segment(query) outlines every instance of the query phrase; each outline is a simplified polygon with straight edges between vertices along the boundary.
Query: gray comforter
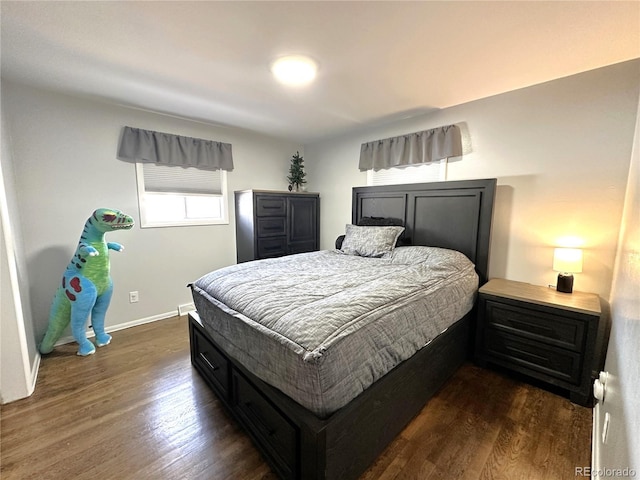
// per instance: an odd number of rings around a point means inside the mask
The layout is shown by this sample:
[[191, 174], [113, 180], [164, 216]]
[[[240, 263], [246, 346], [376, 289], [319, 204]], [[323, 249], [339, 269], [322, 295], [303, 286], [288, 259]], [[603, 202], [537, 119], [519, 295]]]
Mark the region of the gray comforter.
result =
[[194, 300], [206, 329], [223, 348], [254, 374], [276, 387], [319, 416], [326, 416], [343, 406], [399, 363], [408, 358], [472, 309], [478, 283], [473, 264], [460, 252], [428, 247], [399, 247], [383, 259], [346, 255], [336, 251], [323, 251], [239, 264], [211, 272], [195, 282], [193, 288]]

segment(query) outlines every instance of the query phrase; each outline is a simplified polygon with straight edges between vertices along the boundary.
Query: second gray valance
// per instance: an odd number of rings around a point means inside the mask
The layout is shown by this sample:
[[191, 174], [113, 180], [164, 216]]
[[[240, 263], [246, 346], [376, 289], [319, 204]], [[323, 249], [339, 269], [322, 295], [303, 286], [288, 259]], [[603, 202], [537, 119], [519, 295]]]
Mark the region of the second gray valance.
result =
[[118, 158], [125, 161], [138, 162], [148, 162], [169, 165], [210, 169], [219, 169], [229, 171], [233, 170], [232, 148], [231, 144], [158, 132], [125, 126], [122, 133], [118, 150]]
[[362, 144], [359, 163], [359, 169], [363, 171], [372, 169], [376, 171], [382, 169], [428, 163], [450, 157], [462, 156], [462, 146], [460, 129], [455, 125], [450, 125], [437, 128]]

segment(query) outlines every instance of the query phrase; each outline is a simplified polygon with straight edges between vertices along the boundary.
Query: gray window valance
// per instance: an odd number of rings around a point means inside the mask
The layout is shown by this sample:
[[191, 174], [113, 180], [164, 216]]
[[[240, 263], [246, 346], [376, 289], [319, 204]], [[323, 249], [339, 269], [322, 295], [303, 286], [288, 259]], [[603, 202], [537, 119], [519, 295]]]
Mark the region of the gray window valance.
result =
[[428, 163], [450, 157], [462, 156], [462, 146], [460, 128], [454, 124], [437, 128], [362, 144], [359, 163], [359, 170], [377, 170], [395, 167]]
[[125, 161], [134, 162], [143, 162], [209, 169], [233, 170], [232, 148], [231, 144], [158, 132], [146, 130], [125, 126], [122, 133], [118, 150], [118, 158]]

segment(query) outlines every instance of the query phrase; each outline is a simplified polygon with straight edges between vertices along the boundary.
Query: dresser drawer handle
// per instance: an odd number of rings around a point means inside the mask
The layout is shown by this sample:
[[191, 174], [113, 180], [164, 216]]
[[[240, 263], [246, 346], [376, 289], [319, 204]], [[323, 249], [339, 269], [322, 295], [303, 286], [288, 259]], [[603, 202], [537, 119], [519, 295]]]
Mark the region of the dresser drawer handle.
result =
[[263, 249], [266, 251], [273, 251], [280, 250], [281, 248], [281, 246], [265, 246]]
[[200, 356], [201, 358], [207, 365], [211, 371], [215, 371], [220, 369], [220, 367], [213, 365], [209, 359], [207, 357], [204, 352], [200, 352]]
[[265, 209], [281, 209], [281, 205], [263, 205], [262, 208]]
[[253, 418], [254, 421], [267, 432], [268, 436], [272, 436], [275, 435], [276, 431], [263, 421], [261, 416], [258, 410], [254, 406], [252, 402], [248, 401], [244, 403]]
[[282, 226], [278, 225], [274, 226], [265, 226], [264, 225], [263, 230], [268, 230], [277, 231], [282, 230]]
[[531, 353], [517, 348], [506, 345], [506, 349], [513, 352], [521, 354], [544, 361], [548, 361], [548, 358]]

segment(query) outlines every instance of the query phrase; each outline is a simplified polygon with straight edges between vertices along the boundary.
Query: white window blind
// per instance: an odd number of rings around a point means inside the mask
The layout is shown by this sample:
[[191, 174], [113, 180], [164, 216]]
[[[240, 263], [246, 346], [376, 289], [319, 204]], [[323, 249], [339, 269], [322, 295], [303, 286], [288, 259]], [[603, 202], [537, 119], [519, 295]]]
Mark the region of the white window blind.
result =
[[222, 170], [210, 170], [198, 168], [162, 165], [153, 163], [142, 163], [145, 192], [168, 193], [194, 194], [215, 195], [222, 195]]
[[373, 170], [367, 170], [367, 186], [417, 183], [421, 183], [441, 181], [446, 180], [446, 174], [447, 160], [444, 159], [439, 161], [426, 164], [406, 166], [407, 167], [397, 167], [375, 171]]

